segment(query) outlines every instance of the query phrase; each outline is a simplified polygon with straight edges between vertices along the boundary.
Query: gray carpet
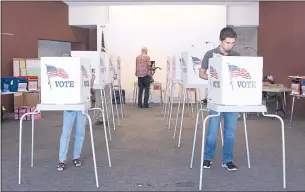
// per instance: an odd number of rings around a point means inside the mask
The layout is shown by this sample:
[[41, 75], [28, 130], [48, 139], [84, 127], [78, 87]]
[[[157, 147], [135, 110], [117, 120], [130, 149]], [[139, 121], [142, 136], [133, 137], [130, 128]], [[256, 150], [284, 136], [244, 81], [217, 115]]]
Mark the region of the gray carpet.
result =
[[[56, 170], [58, 155], [59, 140], [61, 132], [62, 113], [48, 112], [43, 112], [43, 119], [35, 122], [35, 151], [34, 168], [30, 167], [31, 126], [29, 121], [24, 123], [22, 166], [22, 184], [18, 185], [18, 154], [19, 132], [19, 121], [12, 121], [8, 120], [2, 124], [2, 190], [7, 191], [107, 191], [187, 191], [198, 191], [201, 142], [201, 131], [198, 132], [196, 152], [193, 169], [189, 168], [194, 128], [194, 121], [189, 114], [185, 120], [181, 146], [177, 148], [177, 140], [172, 140], [174, 122], [171, 130], [166, 129], [164, 120], [160, 113], [161, 107], [157, 105], [150, 109], [139, 109], [126, 105], [126, 117], [121, 120], [121, 126], [116, 131], [112, 131], [112, 140], [109, 144], [113, 167], [109, 168], [108, 163], [103, 129], [98, 126], [93, 127], [97, 162], [100, 185], [100, 189], [96, 188], [93, 168], [89, 129], [88, 128], [82, 155], [84, 166], [75, 168], [69, 160], [66, 171], [60, 172]], [[241, 120], [238, 124], [235, 149], [235, 161], [239, 168], [237, 172], [228, 172], [220, 166], [221, 150], [221, 142], [219, 136], [217, 154], [211, 169], [204, 171], [204, 177], [203, 190], [208, 191], [283, 191], [282, 184], [282, 170], [281, 133], [279, 121], [255, 116], [248, 118], [248, 131], [250, 148], [251, 168], [247, 168], [247, 159], [245, 147], [243, 123]], [[297, 191], [305, 190], [305, 120], [295, 119], [292, 129], [286, 128], [286, 141], [287, 191]], [[70, 161], [73, 147], [73, 138], [72, 136], [68, 156]]]

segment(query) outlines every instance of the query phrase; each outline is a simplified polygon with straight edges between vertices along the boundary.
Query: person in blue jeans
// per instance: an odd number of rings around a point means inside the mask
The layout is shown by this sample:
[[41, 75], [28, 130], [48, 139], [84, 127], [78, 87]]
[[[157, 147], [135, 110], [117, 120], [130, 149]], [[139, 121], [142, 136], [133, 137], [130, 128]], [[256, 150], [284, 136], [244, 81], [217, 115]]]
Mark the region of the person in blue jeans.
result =
[[[65, 165], [67, 157], [67, 153], [68, 151], [71, 134], [74, 123], [75, 122], [76, 123], [75, 128], [76, 126], [75, 137], [74, 146], [73, 157], [73, 161], [72, 161], [74, 166], [78, 167], [82, 165], [80, 158], [81, 153], [85, 137], [85, 130], [86, 126], [87, 118], [83, 113], [82, 111], [64, 111], [63, 116], [63, 122], [62, 133], [60, 139], [59, 158], [59, 162], [57, 166], [57, 170], [59, 171], [63, 171], [65, 169]], [[96, 76], [92, 75], [91, 84], [90, 83], [91, 89], [91, 98], [94, 97], [94, 92], [92, 89], [93, 84], [95, 77]]]
[[[204, 158], [203, 167], [206, 168], [210, 168], [215, 155], [216, 147], [216, 141], [218, 132], [220, 128], [220, 121], [223, 116], [224, 119], [224, 142], [222, 156], [222, 167], [223, 167], [230, 171], [237, 171], [237, 166], [233, 162], [233, 156], [235, 137], [235, 131], [238, 117], [238, 113], [234, 112], [223, 112], [219, 116], [210, 118], [209, 120], [205, 148]], [[208, 79], [208, 74], [206, 73], [208, 69], [209, 65], [209, 59], [213, 57], [214, 54], [219, 54], [227, 56], [241, 56], [237, 51], [232, 50], [234, 46], [236, 38], [237, 38], [237, 34], [231, 27], [226, 27], [221, 30], [220, 35], [220, 44], [217, 48], [207, 51], [202, 61], [202, 66], [200, 70], [200, 77], [204, 79]], [[210, 110], [208, 114], [217, 114], [217, 112]]]

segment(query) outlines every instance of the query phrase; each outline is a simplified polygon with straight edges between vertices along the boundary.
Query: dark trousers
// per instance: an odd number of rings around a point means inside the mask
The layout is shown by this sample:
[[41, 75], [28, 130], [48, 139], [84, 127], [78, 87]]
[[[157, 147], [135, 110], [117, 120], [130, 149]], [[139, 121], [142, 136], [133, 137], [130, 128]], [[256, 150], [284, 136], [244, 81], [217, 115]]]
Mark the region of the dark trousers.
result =
[[145, 89], [144, 100], [144, 107], [148, 107], [149, 106], [148, 103], [149, 95], [150, 85], [150, 81], [151, 77], [147, 75], [148, 76], [142, 77], [138, 77], [138, 85], [139, 89], [138, 96], [138, 105], [139, 107], [143, 107], [142, 102], [143, 92]]

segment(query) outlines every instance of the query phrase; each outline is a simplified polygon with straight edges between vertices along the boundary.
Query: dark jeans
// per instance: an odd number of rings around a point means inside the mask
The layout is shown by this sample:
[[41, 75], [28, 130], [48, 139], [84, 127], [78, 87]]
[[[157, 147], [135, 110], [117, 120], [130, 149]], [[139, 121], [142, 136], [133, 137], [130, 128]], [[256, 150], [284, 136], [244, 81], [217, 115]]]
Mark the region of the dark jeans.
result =
[[142, 103], [143, 91], [145, 90], [144, 98], [144, 107], [148, 107], [149, 106], [148, 103], [149, 96], [150, 82], [151, 77], [147, 75], [148, 76], [142, 77], [138, 77], [138, 85], [139, 89], [138, 96], [138, 106], [141, 107], [143, 106]]

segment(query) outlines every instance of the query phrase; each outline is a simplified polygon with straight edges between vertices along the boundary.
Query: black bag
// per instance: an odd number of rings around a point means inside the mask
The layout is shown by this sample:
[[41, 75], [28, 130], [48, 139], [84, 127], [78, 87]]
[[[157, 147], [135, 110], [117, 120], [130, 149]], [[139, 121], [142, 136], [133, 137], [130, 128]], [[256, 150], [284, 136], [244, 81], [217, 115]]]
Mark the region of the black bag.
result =
[[3, 121], [4, 117], [4, 112], [2, 104], [1, 106], [1, 123]]
[[[120, 95], [120, 94], [119, 90], [115, 90], [114, 94], [112, 98], [112, 103], [115, 104], [115, 99], [117, 103], [117, 104], [121, 104]], [[123, 89], [121, 89], [122, 101], [123, 104], [125, 104], [125, 90]]]

